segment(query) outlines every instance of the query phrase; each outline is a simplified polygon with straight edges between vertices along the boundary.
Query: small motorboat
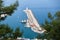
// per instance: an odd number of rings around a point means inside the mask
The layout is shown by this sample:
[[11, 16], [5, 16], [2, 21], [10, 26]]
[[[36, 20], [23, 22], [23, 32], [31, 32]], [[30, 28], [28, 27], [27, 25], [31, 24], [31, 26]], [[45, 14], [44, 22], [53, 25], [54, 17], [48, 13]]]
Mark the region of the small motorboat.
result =
[[20, 22], [25, 24], [27, 21], [28, 20], [23, 20]]

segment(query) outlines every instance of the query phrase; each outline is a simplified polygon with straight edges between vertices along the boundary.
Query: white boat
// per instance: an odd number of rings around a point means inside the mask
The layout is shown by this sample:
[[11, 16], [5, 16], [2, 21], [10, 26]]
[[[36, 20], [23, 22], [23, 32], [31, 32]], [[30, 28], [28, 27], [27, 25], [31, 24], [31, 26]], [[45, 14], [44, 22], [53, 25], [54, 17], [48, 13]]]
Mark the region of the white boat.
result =
[[23, 20], [20, 22], [25, 24], [27, 21], [28, 20]]
[[27, 15], [28, 19], [27, 20], [26, 25], [29, 25], [25, 27], [29, 27], [28, 26], [32, 29], [32, 31], [39, 33], [44, 33], [46, 30], [39, 25], [38, 22], [34, 16], [31, 10], [27, 8], [25, 9], [27, 10], [23, 10]]

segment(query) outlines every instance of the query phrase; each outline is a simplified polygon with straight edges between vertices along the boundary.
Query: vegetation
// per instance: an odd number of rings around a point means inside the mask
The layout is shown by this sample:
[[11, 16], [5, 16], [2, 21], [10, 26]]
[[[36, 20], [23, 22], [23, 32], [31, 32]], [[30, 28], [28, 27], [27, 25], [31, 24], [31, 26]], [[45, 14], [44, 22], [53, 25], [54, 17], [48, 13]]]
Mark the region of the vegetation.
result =
[[2, 19], [1, 16], [1, 14], [13, 15], [11, 14], [15, 11], [13, 10], [16, 10], [18, 5], [18, 1], [17, 1], [13, 4], [12, 4], [9, 6], [5, 6], [4, 7], [3, 2], [4, 1], [0, 0], [0, 21], [5, 19], [6, 17]]
[[[0, 24], [0, 40], [14, 40], [18, 38], [16, 37], [21, 37], [22, 36], [22, 32], [20, 31], [19, 27], [15, 29], [15, 32], [14, 29], [10, 28], [10, 26], [4, 24]], [[1, 17], [2, 14], [6, 14], [10, 16], [11, 16], [14, 11], [15, 10], [16, 10], [18, 5], [18, 1], [17, 1], [13, 4], [9, 6], [5, 6], [4, 7], [3, 2], [4, 1], [0, 0], [0, 22], [2, 20], [6, 20], [4, 19], [8, 16], [1, 18]]]
[[46, 39], [50, 40], [51, 39], [56, 40], [60, 40], [60, 11], [59, 11], [55, 13], [53, 17], [50, 12], [49, 14], [48, 12], [48, 17], [50, 21], [49, 22], [46, 18], [44, 25], [43, 23], [43, 27], [47, 30], [47, 33], [43, 34], [45, 35], [41, 37], [40, 35], [36, 37], [42, 39], [43, 39], [47, 38]]
[[17, 37], [21, 37], [22, 35], [22, 31], [21, 33], [19, 27], [16, 28], [15, 31], [7, 25], [3, 24], [1, 24], [0, 27], [0, 40], [2, 39], [3, 40], [8, 40], [9, 38], [12, 39], [17, 39]]
[[[37, 38], [40, 39], [46, 39], [50, 40], [51, 39], [56, 40], [60, 40], [60, 11], [59, 11], [55, 13], [53, 17], [50, 12], [48, 14], [49, 22], [48, 19], [46, 19], [44, 24], [42, 26], [47, 30], [47, 34], [46, 32], [42, 37], [42, 35], [38, 35]], [[15, 31], [7, 25], [3, 24], [0, 24], [0, 39], [5, 40], [9, 40], [7, 39], [13, 40], [17, 38], [17, 37], [21, 37], [22, 35], [22, 31], [21, 33], [19, 27], [16, 28]], [[4, 7], [3, 2], [4, 1], [0, 0], [0, 21], [3, 20], [5, 20], [6, 17], [2, 19], [1, 16], [1, 14], [6, 14], [11, 16], [14, 11], [15, 10], [16, 10], [18, 5], [18, 1], [15, 1], [17, 2], [9, 6], [5, 6]]]
[[17, 37], [21, 37], [23, 33], [19, 31], [21, 30], [19, 28], [18, 26], [15, 30], [15, 32], [13, 34], [13, 38], [16, 39]]

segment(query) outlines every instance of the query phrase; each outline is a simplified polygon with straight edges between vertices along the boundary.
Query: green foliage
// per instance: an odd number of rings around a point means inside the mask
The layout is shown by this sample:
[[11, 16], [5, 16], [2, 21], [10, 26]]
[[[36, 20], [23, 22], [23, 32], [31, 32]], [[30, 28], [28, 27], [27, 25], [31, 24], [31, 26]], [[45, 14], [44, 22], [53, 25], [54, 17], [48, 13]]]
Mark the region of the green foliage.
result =
[[7, 25], [1, 24], [0, 27], [0, 38], [3, 37], [3, 39], [8, 38], [10, 37], [10, 33], [11, 34], [13, 29], [12, 29]]
[[3, 5], [3, 1], [1, 0], [0, 1], [0, 7], [4, 6]]
[[[15, 31], [8, 26], [9, 25], [1, 24], [0, 27], [0, 38], [2, 38], [2, 40], [8, 40], [8, 38], [12, 38], [10, 39], [12, 40], [15, 38], [23, 36], [22, 35], [22, 31], [21, 33], [19, 28], [15, 28], [17, 29]], [[12, 4], [9, 6], [4, 6], [3, 4], [3, 0], [0, 0], [0, 22], [1, 20], [5, 20], [5, 19], [7, 16], [3, 18], [1, 18], [1, 14], [6, 14], [10, 16], [11, 16], [14, 11], [15, 10], [16, 10], [18, 5], [18, 1], [17, 1], [13, 4]]]
[[14, 29], [16, 30], [15, 31], [7, 25], [3, 24], [1, 24], [0, 27], [0, 38], [2, 38], [2, 40], [6, 40], [10, 38], [12, 39], [16, 39], [17, 37], [21, 37], [22, 35], [22, 31], [21, 33], [19, 28]]
[[[18, 1], [17, 1], [13, 4], [9, 6], [5, 6], [4, 7], [3, 2], [4, 1], [0, 0], [0, 17], [2, 13], [3, 14], [12, 15], [12, 14], [14, 11], [15, 10], [16, 10], [18, 5]], [[2, 20], [1, 18], [0, 20]]]
[[60, 17], [60, 11], [59, 11], [57, 12], [56, 12], [55, 16]]
[[2, 8], [2, 10], [3, 12], [9, 14], [7, 15], [11, 15], [17, 7], [18, 6], [18, 2], [16, 1], [17, 2], [7, 7]]
[[48, 16], [48, 18], [51, 19], [53, 19], [53, 17], [49, 11]]
[[[43, 26], [47, 30], [47, 33], [44, 34], [43, 38], [45, 38], [47, 39], [50, 40], [50, 39], [54, 39], [54, 40], [60, 40], [60, 11], [59, 11], [55, 13], [54, 17], [52, 18], [52, 16], [51, 13], [48, 13], [48, 17], [51, 20], [50, 22], [46, 20], [45, 20], [45, 24]], [[38, 36], [38, 39], [39, 37], [41, 38], [40, 36]], [[52, 20], [52, 19], [54, 19]], [[52, 18], [52, 19], [51, 19]]]
[[13, 32], [14, 38], [15, 40], [17, 37], [21, 37], [22, 35], [22, 31], [21, 33], [19, 28], [18, 26], [15, 30], [14, 34]]

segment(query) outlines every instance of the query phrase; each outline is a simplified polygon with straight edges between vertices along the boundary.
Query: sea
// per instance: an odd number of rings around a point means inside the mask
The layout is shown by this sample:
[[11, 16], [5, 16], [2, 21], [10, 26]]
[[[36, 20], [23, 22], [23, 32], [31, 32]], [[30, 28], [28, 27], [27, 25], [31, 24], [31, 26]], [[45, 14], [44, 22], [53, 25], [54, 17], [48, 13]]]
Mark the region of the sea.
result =
[[[15, 30], [18, 26], [19, 27], [21, 32], [23, 32], [23, 33], [22, 37], [25, 38], [37, 38], [35, 37], [39, 34], [34, 32], [31, 30], [31, 28], [24, 27], [26, 26], [20, 22], [23, 20], [27, 20], [27, 16], [25, 12], [22, 10], [25, 10], [27, 6], [31, 11], [32, 9], [33, 14], [37, 20], [40, 25], [44, 24], [46, 18], [47, 20], [48, 18], [48, 12], [49, 12], [53, 15], [58, 11], [60, 11], [60, 7], [51, 7], [53, 8], [47, 7], [36, 7], [28, 6], [24, 5], [26, 6], [21, 7], [23, 6], [19, 6], [16, 11], [15, 9], [14, 12], [11, 16], [7, 16], [7, 18], [3, 21], [0, 22], [0, 24], [7, 24], [12, 28]], [[37, 6], [37, 5], [36, 4], [36, 6]]]

